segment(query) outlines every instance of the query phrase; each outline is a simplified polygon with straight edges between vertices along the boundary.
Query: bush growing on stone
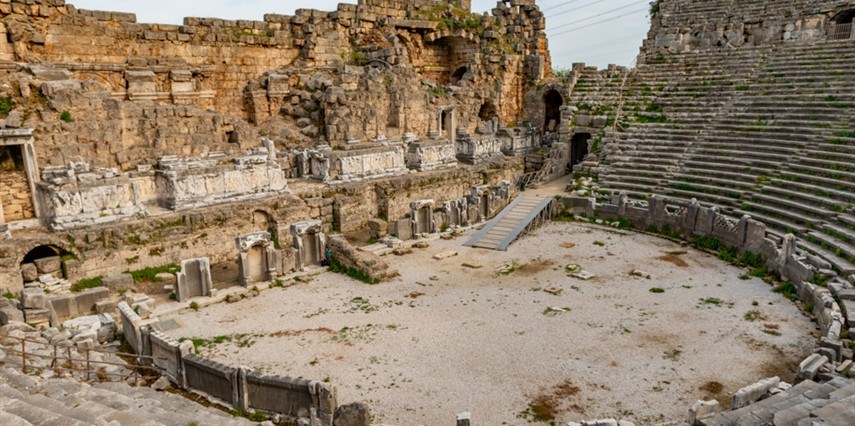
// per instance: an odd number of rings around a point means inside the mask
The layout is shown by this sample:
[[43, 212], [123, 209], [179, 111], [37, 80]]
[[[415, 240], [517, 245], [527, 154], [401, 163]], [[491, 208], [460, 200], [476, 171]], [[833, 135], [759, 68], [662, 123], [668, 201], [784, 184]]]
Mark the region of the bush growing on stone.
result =
[[200, 307], [198, 303], [194, 301], [189, 304], [189, 308], [195, 311], [198, 311]]
[[86, 289], [99, 287], [103, 287], [103, 277], [99, 276], [94, 278], [84, 279], [79, 281], [73, 284], [70, 289], [73, 292], [80, 292]]
[[14, 102], [10, 95], [6, 97], [0, 97], [0, 118], [4, 118], [7, 117], [14, 107]]
[[162, 266], [145, 268], [140, 270], [132, 271], [125, 271], [132, 276], [135, 283], [146, 282], [158, 282], [162, 280], [156, 276], [159, 274], [164, 273], [175, 273], [180, 271], [180, 266], [174, 263], [171, 264], [163, 265]]
[[782, 295], [792, 301], [796, 301], [798, 299], [796, 287], [793, 283], [788, 281], [779, 285], [773, 289], [773, 291]]

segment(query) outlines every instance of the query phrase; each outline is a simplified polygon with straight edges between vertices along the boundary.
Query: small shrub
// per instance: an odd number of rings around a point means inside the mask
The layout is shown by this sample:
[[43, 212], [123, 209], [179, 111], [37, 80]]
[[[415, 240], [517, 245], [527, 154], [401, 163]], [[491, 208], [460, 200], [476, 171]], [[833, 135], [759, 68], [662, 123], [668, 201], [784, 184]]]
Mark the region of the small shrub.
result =
[[692, 244], [695, 248], [716, 251], [720, 249], [721, 243], [716, 237], [710, 236], [702, 236], [695, 238], [692, 242]]
[[198, 303], [194, 301], [189, 304], [189, 308], [195, 311], [198, 311], [200, 307]]
[[99, 276], [94, 278], [84, 279], [79, 281], [73, 284], [70, 289], [73, 292], [80, 292], [86, 289], [93, 288], [102, 287], [103, 283], [102, 281], [103, 277]]
[[6, 97], [0, 97], [0, 118], [4, 118], [8, 116], [10, 112], [14, 109], [15, 105], [14, 101], [10, 95]]
[[655, 287], [648, 290], [652, 293], [664, 293], [665, 291], [663, 288]]
[[146, 282], [153, 282], [151, 283], [162, 281], [156, 277], [157, 275], [163, 273], [175, 273], [181, 270], [178, 264], [173, 263], [156, 267], [151, 267], [133, 271], [125, 271], [132, 276], [135, 283]]
[[782, 295], [792, 301], [796, 301], [798, 299], [796, 287], [793, 283], [788, 281], [779, 285], [773, 289], [773, 291]]
[[66, 110], [61, 113], [60, 118], [63, 122], [69, 123], [74, 122], [74, 120], [70, 112]]
[[442, 223], [440, 227], [440, 232], [443, 233], [449, 230], [450, 229], [450, 225], [446, 222], [447, 223]]
[[177, 300], [177, 296], [175, 292], [170, 292], [168, 296], [170, 300]]
[[18, 297], [14, 294], [10, 292], [6, 291], [2, 296], [7, 299], [18, 299]]

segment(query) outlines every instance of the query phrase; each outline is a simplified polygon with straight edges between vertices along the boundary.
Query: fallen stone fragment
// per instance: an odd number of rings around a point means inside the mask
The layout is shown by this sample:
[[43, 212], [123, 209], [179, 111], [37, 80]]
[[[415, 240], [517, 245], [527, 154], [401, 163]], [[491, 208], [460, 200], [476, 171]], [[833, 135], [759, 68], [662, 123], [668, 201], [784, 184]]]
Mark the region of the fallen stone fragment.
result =
[[572, 248], [576, 246], [576, 244], [574, 243], [566, 242], [561, 244], [561, 247], [566, 248]]
[[544, 289], [544, 291], [550, 294], [556, 295], [560, 295], [563, 291], [563, 289], [559, 287], [553, 286]]
[[582, 270], [582, 271], [575, 273], [571, 275], [572, 277], [586, 281], [592, 279], [596, 277], [593, 273], [586, 271]]
[[413, 245], [414, 248], [423, 249], [429, 248], [430, 246], [431, 245], [427, 242], [423, 241], [422, 242], [418, 242]]
[[636, 269], [636, 270], [631, 271], [629, 275], [647, 279], [651, 279], [651, 275], [649, 272], [641, 270]]
[[468, 261], [462, 264], [463, 267], [474, 269], [480, 269], [484, 266], [478, 262]]
[[581, 265], [575, 264], [570, 264], [565, 266], [565, 270], [566, 272], [571, 274], [573, 273], [580, 272], [582, 268], [581, 269]]
[[393, 251], [393, 254], [398, 255], [396, 256], [401, 256], [413, 253], [413, 250], [410, 248], [398, 248]]
[[458, 251], [446, 251], [437, 254], [433, 256], [434, 259], [439, 260], [443, 260], [449, 258], [454, 257], [458, 255]]

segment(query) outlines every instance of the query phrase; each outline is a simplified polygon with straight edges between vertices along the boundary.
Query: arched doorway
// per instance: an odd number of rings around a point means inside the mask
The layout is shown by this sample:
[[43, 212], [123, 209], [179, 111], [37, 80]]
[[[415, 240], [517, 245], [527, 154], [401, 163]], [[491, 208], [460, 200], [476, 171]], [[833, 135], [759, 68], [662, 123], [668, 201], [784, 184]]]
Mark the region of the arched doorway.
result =
[[591, 133], [579, 133], [574, 135], [571, 141], [570, 165], [571, 171], [575, 171], [575, 166], [583, 162], [589, 151], [589, 142], [591, 138]]
[[829, 27], [829, 38], [832, 40], [845, 40], [853, 37], [853, 22], [855, 19], [855, 9], [846, 10], [839, 13], [832, 18]]
[[550, 132], [550, 133], [558, 131], [560, 124], [561, 114], [560, 109], [563, 105], [564, 101], [560, 93], [556, 90], [552, 89], [547, 92], [544, 97], [545, 112], [544, 115], [544, 127], [543, 125], [544, 132]]
[[480, 121], [490, 121], [498, 117], [497, 109], [493, 103], [487, 100], [481, 107], [478, 114]]
[[76, 258], [73, 254], [63, 249], [49, 244], [38, 246], [30, 250], [24, 257], [20, 264], [22, 278], [24, 283], [37, 281], [40, 276], [45, 275], [51, 275], [56, 278], [67, 278], [66, 273], [63, 269], [63, 264], [66, 260], [70, 260]]

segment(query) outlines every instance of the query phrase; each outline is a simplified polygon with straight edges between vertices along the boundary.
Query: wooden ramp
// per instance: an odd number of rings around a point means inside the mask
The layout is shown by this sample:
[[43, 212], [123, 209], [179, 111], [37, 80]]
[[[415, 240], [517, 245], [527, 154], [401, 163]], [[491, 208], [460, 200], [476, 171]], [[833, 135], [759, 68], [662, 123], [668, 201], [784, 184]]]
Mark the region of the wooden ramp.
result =
[[551, 218], [551, 206], [555, 200], [551, 198], [524, 196], [519, 196], [507, 207], [473, 236], [465, 245], [467, 246], [497, 250], [507, 250], [508, 246], [527, 230]]

